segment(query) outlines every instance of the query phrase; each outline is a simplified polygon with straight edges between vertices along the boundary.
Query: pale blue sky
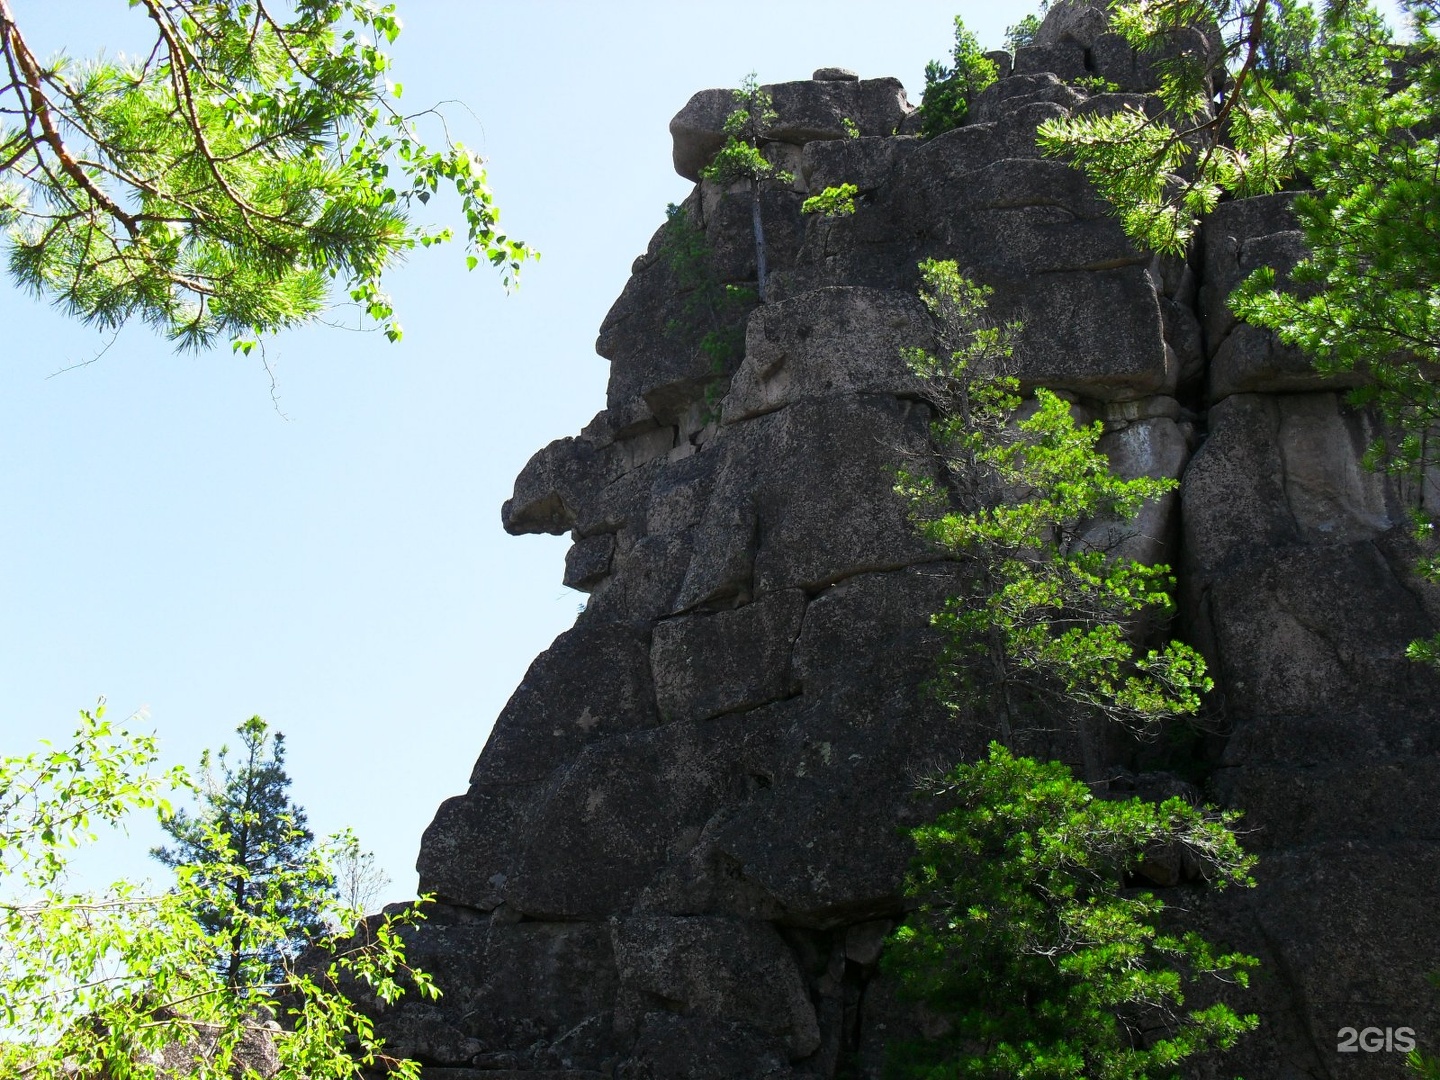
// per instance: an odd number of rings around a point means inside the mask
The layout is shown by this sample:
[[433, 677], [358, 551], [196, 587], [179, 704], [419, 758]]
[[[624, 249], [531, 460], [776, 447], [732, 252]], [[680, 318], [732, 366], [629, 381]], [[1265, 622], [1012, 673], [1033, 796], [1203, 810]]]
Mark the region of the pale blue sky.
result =
[[[566, 539], [505, 536], [498, 511], [528, 455], [555, 437], [576, 433], [603, 404], [607, 364], [592, 352], [597, 328], [665, 211], [690, 188], [671, 168], [667, 122], [698, 88], [732, 85], [753, 68], [766, 81], [800, 79], [827, 64], [902, 78], [918, 99], [924, 62], [947, 52], [955, 12], [995, 44], [1026, 6], [916, 3], [677, 4], [402, 0], [395, 73], [412, 108], [444, 99], [453, 131], [486, 154], [507, 227], [545, 253], [512, 297], [481, 271], [466, 275], [459, 249], [422, 252], [392, 282], [407, 336], [394, 347], [377, 336], [320, 328], [269, 342], [283, 420], [259, 361], [220, 352], [181, 356], [137, 326], [92, 365], [61, 371], [96, 354], [104, 342], [8, 287], [0, 288], [0, 689], [0, 753], [66, 733], [77, 709], [105, 694], [114, 715], [144, 710], [171, 758], [189, 763], [254, 712], [287, 734], [295, 792], [321, 830], [352, 824], [406, 894], [421, 833], [442, 798], [462, 791], [494, 718], [534, 657], [571, 623], [583, 598], [560, 585]], [[11, 0], [37, 52], [139, 49], [148, 21], [120, 0]], [[146, 836], [105, 863], [143, 873]]]
[[[403, 342], [322, 327], [269, 342], [282, 419], [258, 357], [178, 355], [142, 327], [130, 328], [95, 362], [104, 341], [3, 285], [0, 299], [0, 753], [16, 753], [68, 732], [76, 710], [105, 695], [115, 716], [143, 710], [171, 759], [189, 763], [255, 712], [287, 734], [296, 795], [320, 832], [351, 824], [407, 895], [421, 833], [442, 798], [461, 792], [494, 718], [534, 657], [572, 622], [583, 597], [560, 586], [566, 538], [506, 537], [498, 513], [528, 455], [552, 439], [577, 432], [603, 404], [607, 364], [592, 353], [597, 327], [670, 203], [690, 189], [671, 169], [667, 122], [696, 89], [732, 85], [753, 69], [764, 82], [803, 79], [821, 65], [900, 77], [918, 101], [925, 61], [947, 55], [956, 12], [993, 48], [1031, 4], [917, 0], [907, 3], [727, 3], [402, 0], [396, 72], [411, 108], [445, 100], [453, 132], [485, 154], [507, 228], [545, 253], [511, 298], [483, 271], [465, 274], [460, 249], [421, 252], [391, 283], [407, 334]], [[37, 53], [134, 50], [146, 44], [147, 19], [120, 0], [10, 0]], [[119, 873], [146, 873], [146, 833], [106, 859]]]

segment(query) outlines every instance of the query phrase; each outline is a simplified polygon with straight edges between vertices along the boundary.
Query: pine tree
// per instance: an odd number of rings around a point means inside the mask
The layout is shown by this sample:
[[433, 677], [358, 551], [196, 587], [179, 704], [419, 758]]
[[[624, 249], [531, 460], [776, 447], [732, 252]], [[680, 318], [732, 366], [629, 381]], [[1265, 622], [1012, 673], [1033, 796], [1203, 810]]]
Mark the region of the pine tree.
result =
[[[1221, 1000], [1201, 1009], [1186, 1004], [1186, 995], [1209, 976], [1244, 986], [1253, 958], [1219, 951], [1197, 933], [1167, 933], [1163, 899], [1133, 887], [1134, 872], [1156, 850], [1179, 851], [1213, 886], [1249, 886], [1253, 858], [1244, 854], [1231, 830], [1238, 814], [1196, 808], [1177, 798], [1160, 804], [1104, 798], [1098, 734], [1108, 725], [1146, 735], [1168, 720], [1193, 716], [1211, 685], [1199, 653], [1178, 640], [1147, 650], [1132, 640], [1137, 621], [1171, 611], [1169, 567], [1144, 565], [1088, 543], [1084, 526], [1100, 518], [1131, 520], [1142, 504], [1173, 487], [1173, 481], [1119, 478], [1097, 447], [1102, 425], [1076, 425], [1068, 401], [1037, 387], [1034, 412], [1023, 415], [1019, 381], [1007, 370], [1019, 324], [994, 324], [985, 313], [989, 290], [962, 276], [953, 260], [921, 263], [921, 298], [933, 317], [938, 350], [905, 353], [941, 417], [931, 426], [944, 481], [902, 473], [900, 487], [923, 534], [969, 568], [969, 585], [932, 619], [946, 642], [940, 689], [947, 704], [995, 719], [1001, 736], [986, 760], [959, 766], [930, 787], [940, 809], [934, 822], [910, 831], [917, 850], [904, 888], [915, 908], [890, 941], [884, 964], [906, 995], [923, 1002], [950, 1026], [943, 1036], [890, 1047], [891, 1074], [912, 1078], [1135, 1080], [1173, 1073], [1176, 1063], [1198, 1053], [1227, 1049], [1257, 1022]], [[1068, 726], [1079, 734], [1088, 784], [1066, 766], [1013, 755], [1021, 725]]]
[[[201, 885], [217, 894], [217, 901], [202, 906], [196, 917], [215, 942], [216, 966], [231, 987], [278, 982], [286, 950], [295, 953], [326, 927], [312, 892], [302, 895], [295, 890], [287, 873], [313, 866], [321, 874], [304, 810], [290, 799], [283, 733], [271, 733], [264, 719], [254, 715], [235, 729], [241, 740], [241, 750], [233, 764], [228, 746], [202, 756], [199, 806], [194, 814], [182, 810], [161, 823], [175, 845], [153, 849], [152, 856], [170, 868], [197, 876]], [[269, 942], [253, 953], [243, 944], [240, 922], [267, 908], [294, 928], [288, 943]], [[284, 882], [278, 895], [272, 895], [277, 881]]]
[[481, 159], [441, 129], [437, 147], [428, 146], [417, 125], [430, 110], [402, 114], [386, 48], [402, 29], [394, 5], [374, 0], [307, 1], [283, 6], [248, 0], [131, 0], [129, 6], [152, 25], [153, 45], [134, 57], [74, 63], [62, 56], [47, 60], [35, 55], [8, 0], [0, 0], [0, 220], [9, 272], [17, 283], [85, 322], [110, 330], [140, 318], [184, 348], [200, 348], [227, 337], [247, 352], [258, 336], [313, 321], [329, 309], [336, 284], [395, 341], [402, 333], [380, 279], [410, 251], [451, 239], [451, 229], [413, 227], [408, 213], [445, 186], [455, 190], [465, 220], [468, 267], [490, 263], [508, 286], [533, 251], [502, 233]]
[[926, 64], [925, 83], [920, 112], [922, 138], [931, 138], [962, 125], [969, 113], [971, 104], [978, 94], [997, 80], [998, 72], [996, 64], [986, 56], [975, 34], [965, 28], [962, 18], [957, 15], [954, 20], [954, 43], [949, 65], [933, 60]]
[[711, 164], [701, 171], [703, 178], [727, 185], [743, 181], [747, 183], [752, 202], [752, 229], [756, 248], [757, 296], [762, 304], [767, 301], [767, 254], [760, 194], [767, 183], [791, 184], [794, 176], [772, 162], [761, 147], [763, 131], [777, 120], [771, 95], [758, 84], [756, 75], [752, 71], [733, 94], [737, 107], [727, 118], [724, 127], [728, 139]]

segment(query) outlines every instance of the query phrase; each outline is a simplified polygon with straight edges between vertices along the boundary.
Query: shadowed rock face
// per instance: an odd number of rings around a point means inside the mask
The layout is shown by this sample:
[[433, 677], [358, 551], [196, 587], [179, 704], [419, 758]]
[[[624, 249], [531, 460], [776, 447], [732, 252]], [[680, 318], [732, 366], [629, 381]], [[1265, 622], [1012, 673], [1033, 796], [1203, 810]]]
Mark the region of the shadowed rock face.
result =
[[[1208, 774], [1206, 797], [1247, 810], [1248, 845], [1263, 855], [1258, 890], [1219, 897], [1171, 892], [1227, 944], [1259, 954], [1265, 964], [1250, 997], [1264, 1024], [1230, 1059], [1195, 1067], [1194, 1076], [1335, 1077], [1401, 1075], [1396, 1055], [1334, 1053], [1338, 1027], [1409, 1027], [1440, 1044], [1440, 1019], [1422, 975], [1440, 967], [1433, 925], [1440, 888], [1435, 796], [1440, 767], [1436, 677], [1403, 659], [1404, 643], [1436, 628], [1440, 594], [1413, 579], [1402, 521], [1409, 493], [1359, 466], [1374, 423], [1269, 336], [1234, 321], [1224, 297], [1254, 266], [1290, 266], [1303, 250], [1285, 194], [1220, 206], [1189, 262], [1137, 252], [1078, 173], [1034, 150], [1035, 125], [1069, 111], [1144, 106], [1152, 72], [1080, 4], [1066, 3], [1009, 76], [981, 96], [969, 125], [924, 143], [907, 134], [909, 109], [898, 83], [820, 71], [815, 82], [776, 85], [775, 152], [795, 162], [796, 189], [763, 196], [773, 267], [771, 302], [748, 315], [744, 353], [720, 368], [673, 325], [685, 307], [658, 233], [602, 328], [598, 349], [612, 364], [607, 406], [583, 432], [539, 451], [502, 512], [508, 531], [572, 533], [565, 583], [591, 593], [586, 611], [534, 664], [497, 722], [465, 792], [442, 805], [420, 848], [421, 886], [442, 902], [411, 948], [446, 993], [436, 1005], [410, 1001], [381, 1019], [401, 1050], [422, 1059], [428, 1077], [878, 1077], [886, 1041], [924, 1028], [876, 969], [884, 937], [904, 911], [900, 893], [917, 778], [979, 754], [996, 731], [984, 717], [949, 715], [926, 695], [938, 645], [928, 623], [963, 571], [917, 538], [893, 489], [897, 465], [924, 468], [931, 413], [899, 350], [929, 343], [915, 263], [950, 257], [996, 291], [995, 313], [1025, 322], [1016, 358], [1025, 384], [1067, 390], [1081, 412], [1107, 420], [1106, 451], [1123, 474], [1180, 477], [1183, 486], [1126, 532], [1094, 526], [1137, 558], [1171, 560], [1182, 576], [1180, 632], [1208, 653], [1229, 732], [1183, 763]], [[748, 196], [700, 183], [684, 208], [705, 229], [717, 281], [754, 279]], [[672, 123], [677, 170], [693, 179], [720, 143], [729, 92], [703, 91]], [[848, 179], [863, 191], [853, 218], [803, 218], [804, 195]], [[1151, 768], [1133, 787], [1168, 794], [1180, 786], [1151, 751], [1114, 746], [1115, 768]], [[1119, 83], [1123, 93], [1091, 97], [1063, 80], [1090, 72]], [[1032, 751], [1074, 759], [1074, 747], [1039, 738]], [[845, 139], [840, 117], [854, 118], [865, 137]]]

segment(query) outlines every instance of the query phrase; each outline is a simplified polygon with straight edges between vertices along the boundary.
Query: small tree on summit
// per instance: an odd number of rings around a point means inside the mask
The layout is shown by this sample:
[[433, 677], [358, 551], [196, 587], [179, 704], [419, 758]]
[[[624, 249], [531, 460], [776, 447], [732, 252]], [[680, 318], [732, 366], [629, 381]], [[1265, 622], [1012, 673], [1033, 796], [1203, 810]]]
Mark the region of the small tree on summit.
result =
[[[241, 752], [233, 766], [226, 746], [212, 758], [208, 750], [201, 758], [200, 806], [194, 814], [182, 810], [161, 823], [176, 844], [152, 849], [152, 856], [169, 868], [193, 872], [218, 899], [198, 912], [197, 918], [216, 943], [216, 967], [232, 988], [279, 981], [286, 947], [296, 952], [326, 927], [312, 893], [299, 894], [290, 884], [281, 887], [279, 896], [270, 896], [272, 884], [292, 880], [286, 874], [312, 866], [317, 874], [328, 877], [317, 858], [304, 810], [290, 799], [290, 779], [284, 768], [284, 736], [255, 715], [235, 729], [241, 740]], [[268, 945], [259, 953], [248, 951], [237, 924], [271, 905], [274, 913], [294, 929], [289, 945]]]
[[[954, 18], [954, 42], [950, 65], [931, 60], [925, 68], [925, 86], [919, 113], [921, 122], [920, 135], [928, 139], [962, 125], [969, 113], [971, 103], [978, 94], [997, 80], [998, 70], [993, 60], [987, 57], [974, 33], [966, 29], [960, 16]], [[1028, 28], [1023, 22], [1019, 33], [1024, 34]], [[1012, 37], [1018, 28], [1010, 27]]]
[[727, 185], [747, 180], [752, 200], [752, 223], [756, 249], [757, 295], [762, 303], [766, 302], [767, 258], [760, 196], [764, 184], [771, 182], [791, 184], [794, 176], [770, 161], [760, 147], [762, 131], [778, 118], [770, 94], [758, 85], [756, 76], [752, 71], [734, 93], [737, 108], [727, 117], [724, 128], [728, 138], [712, 163], [700, 172], [703, 178]]

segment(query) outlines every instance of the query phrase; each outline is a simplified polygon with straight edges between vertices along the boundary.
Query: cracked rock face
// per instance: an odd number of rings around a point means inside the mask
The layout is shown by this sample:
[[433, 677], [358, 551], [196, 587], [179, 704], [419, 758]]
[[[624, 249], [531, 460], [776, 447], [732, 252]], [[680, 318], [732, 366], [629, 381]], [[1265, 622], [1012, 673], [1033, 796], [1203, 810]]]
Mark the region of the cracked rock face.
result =
[[[1193, 759], [1209, 770], [1202, 796], [1246, 810], [1247, 844], [1263, 856], [1258, 890], [1216, 897], [1173, 887], [1219, 939], [1263, 959], [1250, 1004], [1263, 1026], [1224, 1062], [1196, 1065], [1194, 1076], [1399, 1077], [1399, 1061], [1333, 1052], [1339, 1026], [1409, 1026], [1440, 1041], [1440, 1017], [1423, 974], [1440, 968], [1433, 914], [1440, 895], [1435, 793], [1440, 774], [1437, 678], [1402, 658], [1406, 642], [1436, 629], [1440, 597], [1411, 574], [1403, 511], [1415, 496], [1358, 464], [1376, 425], [1266, 334], [1235, 322], [1223, 299], [1255, 265], [1289, 266], [1304, 252], [1285, 195], [1221, 205], [1191, 260], [1159, 260], [1135, 249], [1078, 173], [1034, 150], [1034, 127], [1049, 116], [1143, 101], [1149, 70], [1081, 4], [1068, 3], [1010, 74], [980, 98], [969, 125], [925, 143], [903, 133], [909, 109], [898, 83], [821, 69], [814, 81], [772, 87], [780, 118], [770, 133], [810, 192], [853, 177], [863, 194], [852, 218], [800, 217], [804, 189], [766, 193], [772, 302], [748, 313], [743, 354], [719, 365], [669, 328], [685, 305], [657, 234], [600, 332], [612, 373], [607, 406], [583, 432], [542, 449], [523, 471], [502, 516], [508, 531], [572, 534], [565, 583], [591, 594], [585, 612], [534, 664], [497, 722], [465, 792], [442, 805], [420, 848], [421, 889], [439, 894], [439, 913], [413, 935], [412, 956], [446, 992], [436, 1004], [409, 1001], [380, 1018], [399, 1048], [424, 1062], [427, 1077], [879, 1077], [886, 1042], [934, 1024], [898, 998], [877, 967], [885, 935], [904, 914], [905, 829], [923, 817], [915, 780], [980, 754], [996, 733], [986, 717], [948, 714], [925, 690], [938, 650], [929, 621], [965, 572], [917, 537], [894, 490], [896, 467], [924, 468], [931, 411], [899, 352], [931, 340], [916, 290], [920, 258], [952, 258], [995, 291], [995, 314], [1025, 322], [1016, 358], [1024, 384], [1066, 391], [1081, 414], [1107, 421], [1103, 447], [1120, 473], [1178, 478], [1182, 486], [1127, 529], [1096, 522], [1096, 538], [1144, 560], [1169, 560], [1182, 577], [1177, 631], [1208, 654], [1229, 726]], [[748, 196], [699, 184], [685, 209], [707, 238], [717, 280], [754, 278]], [[693, 179], [718, 146], [729, 92], [703, 91], [674, 120], [676, 169]], [[1125, 92], [1091, 97], [1065, 80], [1100, 70]], [[1074, 761], [1076, 748], [1046, 736], [1031, 751]], [[1136, 790], [1194, 790], [1154, 770]], [[1116, 745], [1113, 765], [1144, 771], [1137, 750]], [[846, 139], [840, 116], [859, 122], [864, 138]]]

